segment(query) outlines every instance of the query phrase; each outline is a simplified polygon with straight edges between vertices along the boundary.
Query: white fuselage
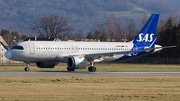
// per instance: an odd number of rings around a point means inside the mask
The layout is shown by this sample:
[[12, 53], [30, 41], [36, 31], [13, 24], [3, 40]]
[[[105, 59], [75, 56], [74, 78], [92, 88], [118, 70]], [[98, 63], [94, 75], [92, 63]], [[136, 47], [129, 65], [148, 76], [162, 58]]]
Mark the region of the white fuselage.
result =
[[[9, 50], [11, 55], [9, 57], [10, 59], [15, 60], [21, 61], [40, 62], [55, 62], [53, 61], [60, 62], [66, 62], [66, 58], [64, 57], [73, 56], [78, 56], [90, 54], [98, 54], [105, 53], [127, 51], [134, 50], [133, 45], [135, 45], [131, 42], [89, 42], [77, 42], [59, 41], [24, 41], [26, 42], [21, 42], [14, 45], [15, 46], [22, 46], [23, 48], [23, 50], [15, 49], [11, 49]], [[122, 57], [127, 54], [123, 54], [121, 55], [117, 55], [107, 56], [100, 58], [94, 60], [94, 62], [109, 62], [114, 61]], [[136, 52], [132, 54], [133, 56], [137, 55]]]
[[[120, 42], [79, 42], [53, 41], [27, 41], [25, 42], [21, 42], [16, 44], [15, 46], [21, 46], [24, 48], [23, 50], [11, 49], [10, 50], [12, 54], [11, 57], [11, 59], [21, 61], [30, 61], [34, 62], [41, 61], [53, 61], [62, 62], [66, 62], [63, 57], [75, 55], [82, 55], [98, 53], [106, 53], [113, 52], [126, 51], [130, 51], [132, 48], [133, 47], [133, 43], [129, 42], [130, 43]], [[114, 55], [116, 56], [109, 57], [105, 57], [102, 59], [95, 60], [94, 62], [102, 62], [102, 61], [106, 62], [113, 61], [123, 56], [124, 55]]]

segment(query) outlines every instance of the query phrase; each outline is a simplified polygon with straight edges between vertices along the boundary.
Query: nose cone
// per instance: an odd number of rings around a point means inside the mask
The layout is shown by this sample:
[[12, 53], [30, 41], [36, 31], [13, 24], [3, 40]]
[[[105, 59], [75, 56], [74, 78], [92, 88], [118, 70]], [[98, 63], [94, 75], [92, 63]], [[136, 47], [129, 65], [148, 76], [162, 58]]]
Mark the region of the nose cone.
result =
[[6, 58], [10, 59], [12, 54], [10, 50], [7, 50], [4, 54]]

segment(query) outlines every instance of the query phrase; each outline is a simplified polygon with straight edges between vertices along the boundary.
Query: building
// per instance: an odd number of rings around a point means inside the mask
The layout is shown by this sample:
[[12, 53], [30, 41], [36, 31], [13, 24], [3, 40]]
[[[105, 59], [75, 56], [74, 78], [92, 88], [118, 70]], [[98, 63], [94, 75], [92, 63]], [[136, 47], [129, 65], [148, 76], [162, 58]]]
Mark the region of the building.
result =
[[0, 37], [0, 63], [2, 63], [6, 61], [6, 62], [10, 60], [8, 59], [4, 56], [4, 54], [8, 49], [8, 45], [2, 37], [1, 35]]

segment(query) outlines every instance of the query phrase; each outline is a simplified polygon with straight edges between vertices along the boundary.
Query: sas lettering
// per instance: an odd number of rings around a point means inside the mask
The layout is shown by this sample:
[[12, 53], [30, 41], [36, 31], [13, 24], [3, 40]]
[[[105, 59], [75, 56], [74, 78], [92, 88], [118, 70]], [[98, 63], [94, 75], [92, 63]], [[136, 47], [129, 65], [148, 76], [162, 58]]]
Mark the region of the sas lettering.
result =
[[[145, 34], [145, 35], [142, 33], [140, 33], [139, 36], [139, 40], [136, 41], [140, 42], [144, 42], [142, 41], [148, 42], [152, 42], [153, 40], [153, 36], [154, 34], [153, 33], [149, 35], [150, 34]], [[144, 37], [143, 38], [143, 36], [144, 36]], [[150, 37], [150, 38], [149, 39], [149, 37]]]

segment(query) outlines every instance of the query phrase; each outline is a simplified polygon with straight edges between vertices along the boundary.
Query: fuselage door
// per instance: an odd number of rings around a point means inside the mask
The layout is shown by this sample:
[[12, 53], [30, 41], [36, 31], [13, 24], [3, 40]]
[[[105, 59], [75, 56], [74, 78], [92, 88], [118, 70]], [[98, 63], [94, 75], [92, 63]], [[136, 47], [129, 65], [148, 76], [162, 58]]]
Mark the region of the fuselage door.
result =
[[34, 44], [33, 43], [29, 43], [30, 54], [34, 54], [35, 52]]

